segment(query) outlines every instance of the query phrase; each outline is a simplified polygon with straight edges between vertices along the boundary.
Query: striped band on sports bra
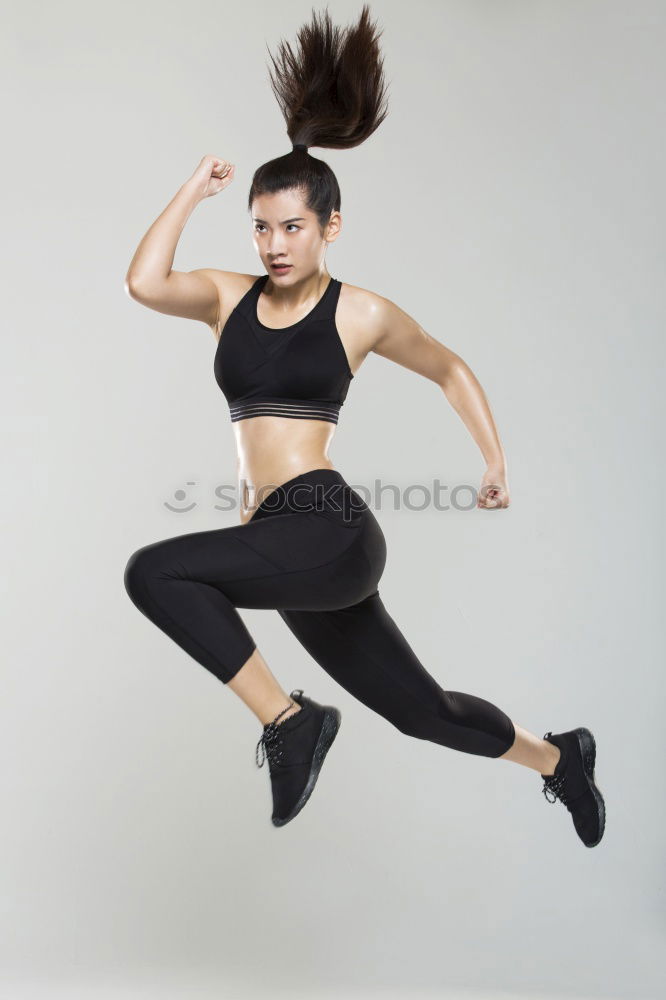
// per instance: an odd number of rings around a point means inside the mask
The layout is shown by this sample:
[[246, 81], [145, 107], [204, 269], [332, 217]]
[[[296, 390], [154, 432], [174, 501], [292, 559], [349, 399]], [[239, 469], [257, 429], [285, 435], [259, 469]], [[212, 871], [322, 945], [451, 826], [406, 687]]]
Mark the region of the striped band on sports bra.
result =
[[338, 423], [340, 404], [328, 401], [304, 400], [296, 402], [292, 399], [288, 400], [276, 398], [266, 398], [229, 403], [231, 422], [255, 416], [265, 415], [307, 419], [318, 419]]

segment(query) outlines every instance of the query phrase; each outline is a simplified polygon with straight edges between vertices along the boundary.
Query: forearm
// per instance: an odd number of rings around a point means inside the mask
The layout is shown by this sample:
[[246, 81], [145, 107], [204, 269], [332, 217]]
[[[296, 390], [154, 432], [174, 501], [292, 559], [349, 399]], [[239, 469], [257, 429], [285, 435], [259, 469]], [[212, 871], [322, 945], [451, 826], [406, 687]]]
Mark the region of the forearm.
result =
[[462, 420], [480, 449], [488, 467], [498, 471], [506, 471], [506, 459], [484, 390], [469, 367], [463, 360], [458, 359], [441, 386], [447, 399]]
[[167, 279], [172, 268], [177, 244], [183, 229], [194, 209], [202, 198], [200, 188], [189, 181], [183, 184], [171, 201], [150, 227], [138, 245], [127, 272], [126, 283], [128, 287], [133, 287], [159, 284]]

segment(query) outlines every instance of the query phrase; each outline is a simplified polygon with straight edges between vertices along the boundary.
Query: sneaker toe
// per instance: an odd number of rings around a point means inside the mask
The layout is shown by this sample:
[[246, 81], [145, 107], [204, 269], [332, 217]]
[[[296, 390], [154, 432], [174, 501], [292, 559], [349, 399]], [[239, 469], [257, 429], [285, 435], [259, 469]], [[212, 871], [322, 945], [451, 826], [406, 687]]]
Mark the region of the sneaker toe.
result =
[[310, 765], [296, 765], [290, 767], [286, 767], [275, 773], [272, 777], [272, 787], [273, 809], [272, 820], [274, 824], [278, 825], [290, 818], [295, 807], [302, 795], [306, 787], [310, 772]]
[[593, 846], [598, 842], [603, 831], [602, 820], [602, 812], [594, 794], [590, 791], [578, 799], [575, 804], [576, 808], [572, 816], [577, 833], [581, 840], [588, 846]]

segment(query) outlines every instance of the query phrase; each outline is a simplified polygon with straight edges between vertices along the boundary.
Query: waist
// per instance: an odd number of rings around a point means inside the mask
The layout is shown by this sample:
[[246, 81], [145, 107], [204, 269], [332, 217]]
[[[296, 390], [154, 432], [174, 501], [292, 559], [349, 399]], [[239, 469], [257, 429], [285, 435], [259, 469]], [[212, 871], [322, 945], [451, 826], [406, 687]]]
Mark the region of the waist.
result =
[[256, 505], [256, 495], [265, 496], [269, 488], [283, 483], [303, 471], [318, 468], [334, 468], [327, 451], [335, 432], [335, 424], [320, 420], [298, 420], [269, 416], [245, 419], [233, 424], [238, 458], [236, 470], [238, 478], [242, 521]]

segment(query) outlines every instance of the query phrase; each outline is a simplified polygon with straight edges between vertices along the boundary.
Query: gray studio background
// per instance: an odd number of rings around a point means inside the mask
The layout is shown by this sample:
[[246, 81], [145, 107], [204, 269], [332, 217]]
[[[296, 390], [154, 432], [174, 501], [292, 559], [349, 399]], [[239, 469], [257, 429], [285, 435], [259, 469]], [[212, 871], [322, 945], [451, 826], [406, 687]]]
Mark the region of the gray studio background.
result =
[[[389, 297], [468, 362], [486, 390], [507, 455], [512, 503], [507, 511], [436, 510], [415, 490], [411, 508], [375, 507], [389, 544], [381, 596], [415, 650], [443, 686], [484, 696], [537, 735], [587, 724], [598, 739], [597, 777], [607, 800], [607, 834], [598, 849], [584, 849], [563, 806], [546, 804], [537, 772], [409, 739], [355, 701], [311, 660], [274, 611], [244, 610], [242, 614], [281, 684], [340, 706], [344, 722], [314, 795], [296, 822], [273, 829], [267, 769], [254, 766], [260, 726], [242, 702], [135, 610], [123, 588], [124, 564], [138, 546], [171, 535], [238, 523], [238, 510], [219, 509], [215, 487], [235, 483], [235, 449], [227, 407], [212, 375], [215, 341], [206, 325], [152, 312], [125, 296], [123, 275], [142, 235], [207, 152], [237, 163], [231, 188], [197, 207], [176, 249], [176, 269], [209, 266], [260, 274], [245, 203], [253, 169], [290, 147], [268, 80], [267, 55], [311, 17], [309, 2], [193, 3], [28, 4], [3, 6], [4, 536], [1, 995], [8, 1000], [49, 997], [158, 998], [291, 996], [656, 998], [664, 990], [663, 634], [660, 629], [663, 477], [663, 57], [666, 11], [659, 2], [375, 2], [390, 89], [390, 116], [369, 141], [353, 151], [313, 150], [335, 169], [342, 189], [343, 233], [326, 258], [332, 276]], [[483, 457], [435, 384], [371, 354], [351, 385], [330, 456], [353, 485], [480, 484]], [[337, 24], [358, 18], [360, 1], [328, 4]], [[177, 490], [185, 490], [190, 511], [172, 512]]]

